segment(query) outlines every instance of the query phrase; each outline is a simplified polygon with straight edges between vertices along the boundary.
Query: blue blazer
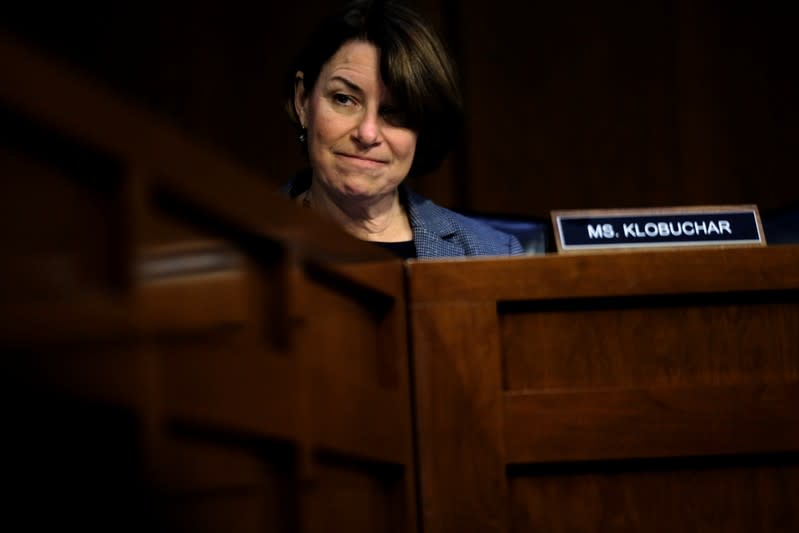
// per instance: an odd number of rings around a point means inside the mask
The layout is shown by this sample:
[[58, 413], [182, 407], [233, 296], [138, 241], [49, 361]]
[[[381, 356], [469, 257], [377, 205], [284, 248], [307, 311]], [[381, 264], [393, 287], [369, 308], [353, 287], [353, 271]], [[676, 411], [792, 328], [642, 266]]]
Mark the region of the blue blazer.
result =
[[517, 238], [494, 229], [483, 223], [459, 214], [437, 205], [431, 201], [404, 188], [407, 209], [418, 258], [432, 258], [482, 256], [521, 255], [525, 252]]
[[[523, 248], [517, 238], [494, 229], [486, 224], [459, 214], [438, 205], [400, 185], [400, 195], [407, 209], [417, 255], [419, 259], [454, 257], [520, 255], [524, 254]], [[294, 198], [310, 186], [309, 176], [301, 174], [290, 181], [281, 191]]]

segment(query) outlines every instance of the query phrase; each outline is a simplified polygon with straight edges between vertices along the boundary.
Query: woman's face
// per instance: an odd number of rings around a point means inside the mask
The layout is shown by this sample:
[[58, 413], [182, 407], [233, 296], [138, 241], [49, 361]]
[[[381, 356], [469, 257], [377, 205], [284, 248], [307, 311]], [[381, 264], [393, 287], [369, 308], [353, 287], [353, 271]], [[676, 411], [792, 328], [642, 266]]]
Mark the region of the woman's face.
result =
[[303, 84], [298, 82], [295, 94], [295, 104], [301, 123], [307, 130], [308, 151], [314, 179], [325, 188], [327, 193], [344, 200], [364, 200], [375, 199], [393, 192], [408, 174], [414, 158], [417, 136], [415, 131], [402, 126], [402, 119], [396, 110], [380, 76], [378, 49], [373, 44], [363, 41], [347, 41], [324, 65], [312, 90], [308, 93]]

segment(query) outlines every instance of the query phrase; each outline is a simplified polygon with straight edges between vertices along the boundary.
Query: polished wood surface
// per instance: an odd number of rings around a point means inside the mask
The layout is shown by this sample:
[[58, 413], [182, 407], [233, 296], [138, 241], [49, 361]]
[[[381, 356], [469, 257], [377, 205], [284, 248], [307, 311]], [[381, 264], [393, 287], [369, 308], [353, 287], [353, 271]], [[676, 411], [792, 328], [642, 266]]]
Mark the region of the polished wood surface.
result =
[[796, 266], [796, 246], [776, 246], [763, 248], [653, 250], [642, 252], [608, 252], [596, 254], [548, 255], [531, 260], [524, 258], [437, 261], [413, 263], [408, 272], [413, 283], [411, 296], [423, 297], [425, 301], [450, 300], [468, 293], [468, 299], [501, 301], [556, 300], [562, 298], [594, 298], [624, 296], [638, 296], [735, 292], [792, 289], [799, 283], [799, 270]]
[[799, 525], [797, 486], [799, 369], [799, 247], [777, 247], [645, 251], [464, 261], [410, 262], [408, 270], [419, 442], [421, 509], [425, 531], [745, 531], [762, 530], [791, 531]]
[[654, 387], [637, 389], [554, 392], [522, 391], [505, 394], [504, 411], [505, 423], [506, 461], [510, 464], [708, 455], [753, 454], [796, 450], [799, 446], [798, 416], [795, 409], [799, 396], [799, 386], [795, 384], [755, 384], [751, 385], [700, 387]]

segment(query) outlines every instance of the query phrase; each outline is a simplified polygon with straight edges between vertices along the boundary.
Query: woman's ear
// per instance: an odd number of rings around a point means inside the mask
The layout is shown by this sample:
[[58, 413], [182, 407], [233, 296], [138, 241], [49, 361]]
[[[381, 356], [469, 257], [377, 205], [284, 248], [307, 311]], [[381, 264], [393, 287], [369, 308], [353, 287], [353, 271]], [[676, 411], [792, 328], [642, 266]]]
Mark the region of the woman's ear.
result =
[[308, 95], [305, 88], [303, 71], [299, 71], [295, 74], [294, 89], [294, 106], [296, 114], [300, 121], [300, 125], [304, 130], [307, 126], [307, 111]]

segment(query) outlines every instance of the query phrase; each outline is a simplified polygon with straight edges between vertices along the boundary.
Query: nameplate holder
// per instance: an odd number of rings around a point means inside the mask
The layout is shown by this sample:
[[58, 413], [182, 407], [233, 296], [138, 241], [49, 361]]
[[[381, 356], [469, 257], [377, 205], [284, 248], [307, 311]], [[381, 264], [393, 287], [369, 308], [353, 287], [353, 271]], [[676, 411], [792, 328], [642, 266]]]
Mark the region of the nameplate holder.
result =
[[757, 205], [734, 205], [730, 206], [699, 206], [658, 208], [591, 210], [559, 210], [550, 212], [558, 252], [596, 251], [610, 249], [630, 249], [676, 247], [749, 246], [765, 246], [766, 242]]

